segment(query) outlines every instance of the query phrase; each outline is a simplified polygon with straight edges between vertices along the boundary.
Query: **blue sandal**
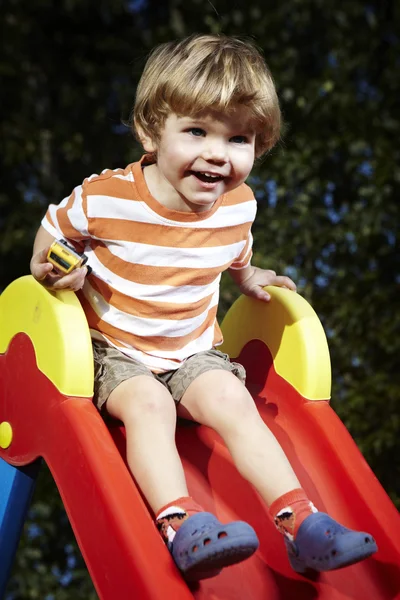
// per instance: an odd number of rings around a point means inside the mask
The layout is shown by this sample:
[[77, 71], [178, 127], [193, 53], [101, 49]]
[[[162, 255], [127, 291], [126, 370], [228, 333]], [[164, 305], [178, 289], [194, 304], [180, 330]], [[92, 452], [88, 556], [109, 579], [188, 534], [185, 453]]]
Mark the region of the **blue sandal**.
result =
[[341, 525], [325, 513], [317, 512], [306, 518], [299, 528], [295, 541], [291, 541], [285, 537], [285, 542], [291, 566], [297, 573], [304, 573], [310, 569], [317, 571], [328, 571], [338, 569], [358, 562], [370, 556], [377, 551], [376, 542], [370, 534], [351, 530]]
[[222, 568], [239, 562], [249, 557], [257, 550], [259, 543], [256, 533], [250, 525], [241, 521], [233, 522], [225, 525], [221, 524], [215, 516], [206, 512], [200, 512], [188, 518], [179, 528], [170, 547], [171, 552], [176, 564], [187, 581], [195, 581], [212, 577], [218, 574]]

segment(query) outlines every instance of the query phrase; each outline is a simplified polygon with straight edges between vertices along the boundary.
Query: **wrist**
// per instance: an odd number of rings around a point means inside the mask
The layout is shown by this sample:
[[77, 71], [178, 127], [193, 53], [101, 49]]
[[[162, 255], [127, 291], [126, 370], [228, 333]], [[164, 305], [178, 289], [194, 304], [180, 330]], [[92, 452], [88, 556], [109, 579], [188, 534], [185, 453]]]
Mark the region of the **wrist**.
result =
[[248, 282], [253, 276], [256, 268], [251, 265], [250, 265], [245, 269], [243, 271], [242, 276], [240, 281], [238, 282], [240, 287], [245, 286]]

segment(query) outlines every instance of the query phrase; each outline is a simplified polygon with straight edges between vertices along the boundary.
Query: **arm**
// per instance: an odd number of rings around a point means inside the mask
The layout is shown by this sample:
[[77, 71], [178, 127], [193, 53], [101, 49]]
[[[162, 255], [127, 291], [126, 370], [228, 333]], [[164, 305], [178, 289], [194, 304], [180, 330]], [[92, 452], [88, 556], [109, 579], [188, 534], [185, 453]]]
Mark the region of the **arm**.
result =
[[275, 271], [269, 270], [264, 270], [256, 267], [249, 264], [249, 265], [241, 269], [228, 269], [229, 274], [238, 286], [242, 293], [267, 302], [270, 300], [270, 295], [262, 288], [265, 286], [270, 285], [287, 288], [293, 291], [296, 291], [296, 285], [289, 277], [276, 275]]
[[33, 249], [33, 255], [30, 264], [31, 273], [35, 279], [50, 289], [66, 289], [76, 291], [83, 287], [84, 282], [87, 271], [86, 266], [76, 269], [67, 275], [62, 275], [58, 273], [51, 263], [47, 261], [47, 254], [50, 246], [55, 238], [45, 230], [43, 226], [40, 226], [35, 239]]

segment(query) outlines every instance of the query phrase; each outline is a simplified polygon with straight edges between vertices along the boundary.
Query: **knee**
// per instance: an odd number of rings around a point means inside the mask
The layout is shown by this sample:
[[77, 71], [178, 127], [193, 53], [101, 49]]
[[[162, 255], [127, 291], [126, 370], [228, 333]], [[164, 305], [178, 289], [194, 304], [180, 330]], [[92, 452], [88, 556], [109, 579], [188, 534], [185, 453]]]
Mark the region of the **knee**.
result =
[[[142, 422], [149, 418], [154, 420], [169, 421], [176, 418], [176, 407], [171, 395], [163, 385], [150, 377], [144, 376], [138, 376], [124, 382], [121, 385], [115, 398], [111, 395], [108, 401], [108, 409], [111, 414], [118, 412], [118, 416], [125, 424], [138, 422]], [[116, 397], [116, 402], [111, 403]], [[117, 407], [117, 412], [115, 409], [115, 404]]]
[[221, 378], [218, 386], [210, 387], [206, 407], [211, 425], [214, 429], [218, 430], [226, 428], [232, 428], [239, 429], [244, 426], [250, 420], [259, 419], [259, 414], [253, 399], [248, 391], [242, 383], [232, 373], [226, 373]]

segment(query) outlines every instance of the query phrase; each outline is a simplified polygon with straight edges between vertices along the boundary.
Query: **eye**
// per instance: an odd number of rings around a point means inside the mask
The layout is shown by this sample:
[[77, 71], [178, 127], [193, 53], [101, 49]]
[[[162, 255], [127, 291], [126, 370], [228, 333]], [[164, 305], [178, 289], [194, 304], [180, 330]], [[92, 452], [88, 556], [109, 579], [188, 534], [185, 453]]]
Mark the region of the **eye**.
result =
[[230, 138], [230, 141], [236, 144], [244, 144], [249, 143], [249, 138], [245, 136], [237, 135], [239, 136], [232, 136], [234, 137]]
[[195, 127], [193, 127], [187, 130], [192, 135], [196, 137], [201, 137], [205, 135], [205, 131], [203, 129]]

